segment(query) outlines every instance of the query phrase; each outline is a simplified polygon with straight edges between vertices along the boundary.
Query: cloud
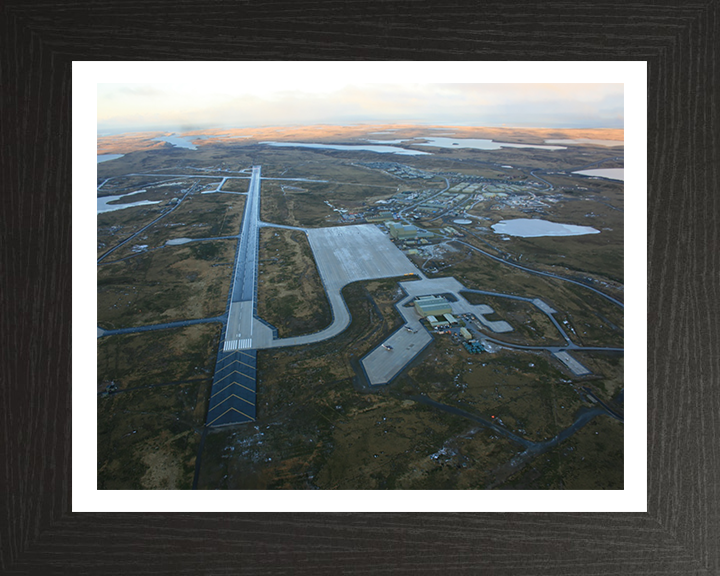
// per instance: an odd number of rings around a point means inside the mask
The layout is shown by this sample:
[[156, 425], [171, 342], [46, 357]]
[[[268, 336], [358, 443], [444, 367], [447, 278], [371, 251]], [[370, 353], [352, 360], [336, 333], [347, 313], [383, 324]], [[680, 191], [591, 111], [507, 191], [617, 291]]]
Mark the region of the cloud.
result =
[[276, 82], [273, 89], [253, 91], [248, 84], [225, 87], [220, 91], [214, 91], [211, 84], [193, 85], [159, 85], [147, 84], [98, 85], [98, 129], [119, 129], [124, 122], [135, 127], [146, 126], [150, 129], [175, 129], [179, 126], [216, 127], [239, 127], [278, 125], [404, 122], [497, 126], [590, 127], [623, 127], [623, 86], [619, 84], [410, 84], [328, 84], [324, 91], [291, 87]]

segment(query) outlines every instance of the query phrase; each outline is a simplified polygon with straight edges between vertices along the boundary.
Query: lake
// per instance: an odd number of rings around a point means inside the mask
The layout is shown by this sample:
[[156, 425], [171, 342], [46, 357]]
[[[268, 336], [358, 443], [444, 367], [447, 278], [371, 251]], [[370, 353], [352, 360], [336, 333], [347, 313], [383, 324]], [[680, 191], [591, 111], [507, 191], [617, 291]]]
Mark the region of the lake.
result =
[[572, 236], [601, 233], [600, 231], [588, 226], [581, 226], [552, 222], [540, 219], [514, 219], [512, 220], [503, 220], [491, 226], [495, 233], [518, 237], [525, 237]]
[[[395, 143], [406, 142], [404, 143], [420, 146], [429, 146], [445, 148], [466, 148], [484, 150], [498, 150], [502, 148], [531, 148], [551, 150], [563, 150], [567, 147], [559, 146], [504, 143], [486, 139], [464, 139], [441, 137], [425, 137], [421, 138], [414, 138], [402, 140], [385, 141], [379, 140], [371, 140], [372, 143], [381, 143], [388, 142]], [[414, 142], [419, 139], [426, 140], [426, 142]]]
[[624, 168], [608, 168], [604, 169], [599, 169], [583, 170], [572, 173], [595, 177], [599, 177], [613, 180], [624, 181]]
[[327, 149], [347, 151], [369, 151], [379, 153], [392, 153], [400, 155], [427, 155], [431, 153], [421, 151], [411, 150], [390, 146], [349, 145], [332, 145], [308, 143], [269, 142], [260, 142], [260, 144], [264, 144], [272, 146], [285, 147], [300, 147], [320, 149]]
[[113, 204], [115, 205], [109, 203], [114, 202], [121, 198], [146, 192], [146, 190], [139, 190], [141, 191], [132, 192], [127, 194], [110, 196], [98, 197], [97, 200], [97, 214], [138, 206], [156, 204], [160, 203], [160, 201], [152, 201], [144, 200], [133, 203]]
[[176, 147], [184, 148], [192, 150], [196, 150], [198, 148], [190, 141], [195, 140], [200, 138], [196, 136], [189, 136], [185, 137], [174, 135], [170, 136], [164, 136], [153, 138], [154, 141], [161, 141], [169, 143]]
[[124, 154], [98, 154], [97, 157], [97, 163], [105, 162], [108, 161], [120, 158], [124, 156]]
[[570, 145], [591, 144], [610, 147], [617, 146], [624, 146], [624, 141], [607, 140], [595, 139], [581, 138], [579, 139], [546, 139], [545, 142], [552, 144], [566, 144]]

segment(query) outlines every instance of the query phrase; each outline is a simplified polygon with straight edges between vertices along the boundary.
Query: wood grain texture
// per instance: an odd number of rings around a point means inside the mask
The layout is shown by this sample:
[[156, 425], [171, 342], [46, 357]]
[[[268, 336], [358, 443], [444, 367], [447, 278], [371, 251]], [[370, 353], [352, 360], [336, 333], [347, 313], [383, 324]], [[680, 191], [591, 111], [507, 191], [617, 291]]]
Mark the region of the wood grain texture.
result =
[[[310, 2], [149, 0], [22, 3], [16, 0], [0, 3], [0, 186], [5, 202], [0, 215], [0, 574], [398, 574], [625, 575], [711, 575], [720, 573], [720, 340], [719, 147], [718, 2], [487, 2], [470, 9], [467, 2], [438, 3], [427, 0]], [[289, 59], [602, 60], [647, 60], [649, 74], [648, 353], [648, 514], [253, 514], [200, 515], [138, 514], [74, 514], [70, 513], [71, 157], [71, 60], [118, 60]]]

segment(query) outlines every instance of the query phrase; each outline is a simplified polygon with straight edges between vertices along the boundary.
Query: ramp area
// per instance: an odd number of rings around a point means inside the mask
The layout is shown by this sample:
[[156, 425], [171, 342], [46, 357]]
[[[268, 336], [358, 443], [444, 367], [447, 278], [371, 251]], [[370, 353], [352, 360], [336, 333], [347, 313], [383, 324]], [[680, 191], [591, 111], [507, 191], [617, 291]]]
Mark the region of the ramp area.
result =
[[371, 385], [383, 385], [388, 383], [404, 369], [406, 365], [410, 362], [432, 341], [432, 337], [420, 323], [420, 319], [413, 308], [407, 308], [403, 305], [412, 300], [412, 296], [404, 299], [397, 305], [397, 309], [407, 323], [361, 360], [361, 364]]
[[335, 290], [355, 281], [399, 276], [419, 272], [410, 260], [374, 225], [367, 224], [354, 226], [308, 229], [308, 239], [316, 259], [319, 272], [327, 291]]

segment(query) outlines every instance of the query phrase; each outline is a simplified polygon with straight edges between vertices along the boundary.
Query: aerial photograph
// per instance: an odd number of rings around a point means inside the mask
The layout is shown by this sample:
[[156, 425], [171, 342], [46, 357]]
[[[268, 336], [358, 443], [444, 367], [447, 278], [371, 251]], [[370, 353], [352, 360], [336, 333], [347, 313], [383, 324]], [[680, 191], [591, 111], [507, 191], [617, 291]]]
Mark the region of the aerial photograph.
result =
[[377, 83], [321, 82], [309, 76], [304, 84], [258, 86], [248, 81], [217, 87], [214, 82], [97, 84], [97, 490], [624, 490], [624, 84]]

